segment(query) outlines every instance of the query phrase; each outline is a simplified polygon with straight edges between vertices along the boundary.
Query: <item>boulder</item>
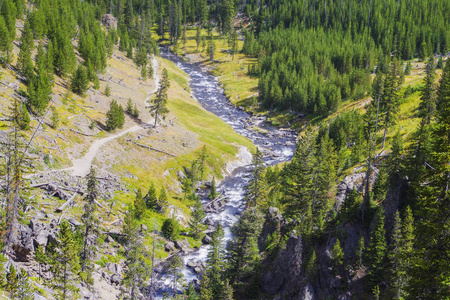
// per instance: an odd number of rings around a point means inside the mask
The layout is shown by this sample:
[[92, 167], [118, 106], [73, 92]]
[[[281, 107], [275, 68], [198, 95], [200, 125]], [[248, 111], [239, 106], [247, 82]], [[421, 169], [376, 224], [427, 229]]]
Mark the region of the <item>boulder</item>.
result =
[[212, 220], [208, 217], [203, 221], [203, 224], [210, 226], [213, 226], [214, 225], [214, 221]]
[[33, 236], [32, 238], [33, 233], [30, 227], [20, 224], [18, 228], [18, 240], [14, 241], [12, 247], [16, 260], [22, 262], [26, 262], [30, 261], [33, 253], [34, 248], [33, 241]]
[[206, 235], [205, 235], [202, 240], [202, 243], [205, 244], [210, 244], [212, 242], [212, 238], [210, 236]]
[[197, 263], [193, 261], [188, 261], [190, 262], [187, 262], [186, 266], [190, 268], [194, 268], [198, 266], [198, 265]]
[[113, 274], [110, 278], [110, 280], [111, 284], [115, 285], [119, 285], [120, 284], [122, 279], [121, 275], [120, 275], [116, 273], [117, 274]]
[[70, 224], [76, 227], [83, 225], [78, 221], [73, 218], [69, 218], [68, 221]]
[[168, 242], [165, 246], [165, 251], [170, 252], [170, 251], [174, 251], [175, 250], [175, 246], [173, 242]]
[[47, 230], [41, 230], [38, 234], [34, 239], [33, 241], [36, 248], [39, 246], [45, 247], [47, 246], [49, 233]]
[[148, 231], [148, 227], [144, 224], [141, 224], [141, 232], [145, 232]]
[[186, 175], [181, 171], [177, 171], [177, 176], [181, 181], [181, 179], [185, 179], [186, 177]]
[[121, 266], [118, 264], [113, 263], [109, 262], [105, 265], [105, 268], [112, 273], [114, 273], [121, 274], [122, 270]]

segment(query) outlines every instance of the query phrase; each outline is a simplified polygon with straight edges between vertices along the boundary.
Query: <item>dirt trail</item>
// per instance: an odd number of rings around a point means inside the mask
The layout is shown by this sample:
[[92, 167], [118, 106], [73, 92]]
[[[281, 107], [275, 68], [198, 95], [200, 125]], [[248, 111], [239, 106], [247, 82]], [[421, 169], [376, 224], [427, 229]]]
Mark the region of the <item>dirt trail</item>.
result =
[[[87, 175], [92, 164], [93, 159], [96, 157], [100, 148], [109, 142], [131, 132], [135, 132], [143, 128], [143, 127], [139, 125], [134, 126], [117, 133], [101, 139], [95, 141], [90, 147], [88, 151], [82, 158], [72, 160], [73, 166], [67, 169], [73, 176], [78, 176], [83, 177]], [[160, 79], [157, 73], [158, 69], [158, 63], [157, 59], [153, 55], [152, 59], [152, 63], [154, 71], [155, 84], [155, 88], [151, 91], [150, 91], [145, 99], [145, 104], [146, 108], [149, 105], [148, 102], [151, 96], [158, 90], [160, 83]], [[150, 123], [151, 119], [147, 122]]]

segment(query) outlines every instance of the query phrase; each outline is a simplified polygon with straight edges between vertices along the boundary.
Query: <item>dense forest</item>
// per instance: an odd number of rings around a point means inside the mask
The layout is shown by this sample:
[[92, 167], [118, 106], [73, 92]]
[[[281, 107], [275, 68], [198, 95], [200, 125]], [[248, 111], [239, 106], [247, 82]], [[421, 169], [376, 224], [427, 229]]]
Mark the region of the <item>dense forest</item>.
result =
[[[187, 26], [207, 29], [208, 52], [214, 61], [213, 29], [227, 40], [244, 39], [243, 49], [236, 49], [257, 60], [257, 65], [248, 65], [249, 75], [258, 77], [258, 100], [261, 110], [294, 113], [308, 120], [323, 119], [336, 112], [347, 102], [367, 99], [361, 110], [345, 110], [324, 121], [303, 128], [292, 160], [281, 167], [266, 167], [259, 149], [253, 156], [251, 181], [246, 190], [245, 210], [231, 230], [234, 238], [224, 246], [224, 230], [219, 223], [212, 233], [207, 261], [198, 286], [185, 285], [180, 295], [182, 259], [174, 254], [166, 271], [173, 275], [173, 299], [271, 299], [278, 296], [288, 299], [304, 299], [311, 289], [314, 299], [338, 298], [349, 299], [448, 299], [450, 295], [450, 64], [447, 57], [450, 50], [450, 2], [405, 0], [368, 1], [336, 0], [261, 1], [155, 0], [41, 0], [30, 2], [23, 0], [2, 0], [0, 4], [0, 57], [3, 67], [16, 70], [25, 88], [20, 90], [20, 101], [12, 103], [9, 120], [14, 130], [13, 141], [5, 151], [8, 163], [0, 170], [7, 180], [7, 188], [1, 193], [5, 200], [1, 223], [3, 254], [12, 257], [22, 218], [19, 202], [23, 179], [26, 144], [21, 133], [29, 129], [30, 114], [44, 116], [50, 111], [52, 91], [58, 76], [74, 94], [83, 96], [89, 88], [99, 89], [99, 74], [103, 73], [116, 45], [140, 69], [142, 78], [152, 77], [154, 72], [149, 57], [159, 52], [158, 42], [167, 42], [176, 47], [185, 38]], [[73, 232], [67, 221], [61, 221], [55, 242], [34, 254], [34, 260], [54, 275], [48, 283], [57, 299], [77, 299], [77, 282], [90, 286], [100, 237], [96, 215], [99, 195], [95, 172], [92, 168], [86, 178], [87, 190], [84, 196], [80, 230]], [[167, 203], [166, 189], [151, 185], [147, 192], [136, 190], [132, 206], [123, 219], [121, 234], [126, 266], [122, 283], [124, 299], [154, 299], [153, 264], [156, 255], [144, 247], [140, 227], [141, 216], [147, 211], [159, 212]], [[180, 181], [184, 196], [195, 203], [190, 209], [189, 235], [200, 241], [203, 237], [205, 213], [196, 188], [198, 182], [204, 183], [206, 148], [185, 170], [187, 176]], [[0, 285], [12, 299], [32, 299], [28, 273], [12, 268], [0, 270]], [[400, 105], [414, 94], [420, 94], [420, 104], [414, 116], [421, 119], [417, 128], [396, 127]], [[130, 100], [126, 110], [112, 99], [106, 128], [109, 132], [124, 125], [124, 112], [137, 117], [140, 113]], [[163, 70], [161, 86], [150, 108], [156, 123], [167, 114], [168, 72]], [[405, 76], [410, 74], [412, 60], [425, 63], [425, 76], [420, 85], [404, 87]], [[344, 199], [337, 203], [338, 183], [357, 168], [361, 171], [357, 189], [346, 185]], [[181, 226], [174, 218], [166, 218], [159, 233], [168, 241], [177, 241]], [[113, 15], [118, 26], [104, 27], [100, 21], [105, 14]], [[214, 177], [208, 194], [211, 200], [218, 197]], [[20, 52], [13, 54], [15, 40]], [[274, 278], [284, 278], [279, 286]], [[58, 123], [58, 115], [51, 118]]]

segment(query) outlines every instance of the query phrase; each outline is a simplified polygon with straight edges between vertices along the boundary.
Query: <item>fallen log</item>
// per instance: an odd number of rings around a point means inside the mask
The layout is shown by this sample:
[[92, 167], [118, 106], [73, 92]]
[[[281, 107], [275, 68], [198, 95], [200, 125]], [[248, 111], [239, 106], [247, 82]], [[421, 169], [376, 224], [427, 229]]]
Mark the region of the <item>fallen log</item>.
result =
[[93, 134], [89, 134], [79, 131], [72, 129], [71, 127], [70, 130], [76, 133], [86, 136], [93, 136]]
[[173, 157], [177, 157], [177, 156], [170, 153], [166, 152], [162, 150], [156, 149], [152, 147], [145, 145], [135, 142], [132, 142], [135, 144], [139, 146], [147, 149], [150, 150], [162, 153]]
[[75, 198], [77, 194], [78, 193], [74, 193], [70, 199], [68, 200], [61, 206], [54, 211], [59, 212], [65, 211], [63, 210], [65, 209], [72, 203]]

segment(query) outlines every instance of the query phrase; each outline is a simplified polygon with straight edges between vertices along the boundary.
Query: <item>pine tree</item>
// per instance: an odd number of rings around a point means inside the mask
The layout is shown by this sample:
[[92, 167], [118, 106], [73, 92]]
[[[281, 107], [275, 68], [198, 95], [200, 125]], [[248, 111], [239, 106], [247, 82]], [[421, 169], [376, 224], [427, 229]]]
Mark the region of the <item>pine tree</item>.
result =
[[131, 98], [129, 98], [127, 102], [126, 109], [125, 111], [129, 114], [132, 114], [133, 108], [133, 104]]
[[168, 263], [168, 272], [172, 277], [172, 299], [177, 299], [177, 295], [178, 287], [179, 283], [182, 281], [183, 273], [181, 272], [183, 265], [183, 261], [181, 257], [177, 254], [176, 254], [171, 257], [171, 258]]
[[393, 61], [390, 67], [389, 72], [386, 77], [384, 83], [384, 88], [380, 104], [380, 108], [384, 115], [383, 119], [384, 127], [384, 132], [383, 139], [382, 148], [384, 148], [386, 137], [387, 132], [390, 127], [395, 124], [396, 118], [398, 112], [399, 98], [398, 92], [399, 88], [399, 78], [398, 61]]
[[257, 146], [255, 153], [252, 158], [252, 178], [250, 182], [246, 187], [246, 196], [245, 196], [247, 203], [247, 207], [259, 205], [263, 199], [263, 192], [265, 184], [264, 180], [263, 173], [264, 164], [262, 160], [262, 154]]
[[213, 199], [217, 198], [217, 194], [216, 187], [215, 177], [213, 177], [213, 179], [211, 183], [211, 188], [209, 193], [208, 196], [210, 200], [215, 200]]
[[408, 62], [406, 66], [405, 71], [404, 70], [405, 75], [410, 75], [411, 73], [411, 71], [412, 67], [410, 62]]
[[233, 30], [232, 34], [231, 35], [231, 47], [232, 59], [234, 62], [234, 58], [237, 51], [238, 43], [238, 35], [236, 31], [237, 30]]
[[363, 258], [365, 246], [365, 242], [364, 237], [365, 236], [361, 235], [359, 240], [358, 243], [355, 255], [356, 257], [356, 266], [360, 269], [363, 263]]
[[168, 99], [167, 92], [169, 88], [170, 83], [167, 70], [163, 68], [163, 72], [161, 80], [160, 86], [156, 94], [156, 97], [152, 100], [152, 104], [150, 107], [150, 111], [152, 115], [155, 119], [154, 128], [161, 117], [164, 120], [169, 111], [167, 107], [167, 103]]
[[200, 237], [200, 233], [204, 230], [203, 220], [206, 216], [201, 202], [199, 197], [195, 197], [195, 202], [193, 206], [191, 206], [191, 219], [189, 223], [190, 228], [193, 233], [195, 238], [199, 238]]
[[52, 107], [52, 114], [50, 118], [51, 122], [51, 127], [56, 130], [58, 129], [60, 119], [59, 116], [57, 109], [54, 107]]
[[131, 212], [127, 212], [124, 219], [124, 222], [122, 231], [125, 237], [125, 263], [126, 267], [122, 283], [126, 289], [127, 294], [125, 298], [130, 299], [141, 299], [140, 296], [139, 290], [144, 284], [149, 275], [145, 257], [147, 256], [142, 237], [139, 232], [138, 226]]
[[157, 211], [158, 207], [158, 200], [157, 198], [156, 189], [153, 182], [151, 182], [149, 189], [147, 193], [144, 197], [144, 200], [147, 208], [152, 210]]
[[173, 241], [177, 239], [179, 233], [180, 227], [179, 223], [173, 218], [169, 218], [165, 219], [161, 228], [161, 230], [164, 236], [168, 239]]
[[224, 265], [224, 252], [222, 240], [224, 235], [223, 228], [219, 222], [212, 236], [211, 248], [209, 252], [208, 251], [206, 273], [209, 280], [208, 285], [212, 295], [212, 299], [220, 299], [224, 294], [223, 275]]
[[109, 97], [111, 94], [111, 92], [110, 87], [108, 82], [105, 88], [105, 91], [104, 92], [105, 96]]
[[199, 164], [198, 168], [200, 173], [200, 180], [203, 181], [204, 177], [206, 160], [208, 156], [207, 154], [207, 150], [205, 145], [204, 145], [201, 150], [201, 152], [199, 158]]
[[142, 192], [140, 188], [139, 188], [136, 193], [133, 210], [134, 214], [134, 217], [139, 220], [140, 220], [146, 209], [146, 204], [142, 196]]
[[384, 223], [384, 211], [381, 205], [377, 211], [375, 218], [375, 224], [373, 229], [371, 233], [369, 246], [367, 251], [367, 255], [369, 262], [369, 281], [371, 288], [377, 286], [383, 279], [386, 266], [387, 245], [386, 243]]
[[97, 206], [96, 201], [98, 197], [98, 192], [97, 188], [98, 182], [96, 177], [96, 173], [92, 165], [89, 172], [86, 176], [87, 184], [86, 193], [84, 199], [85, 203], [83, 208], [83, 212], [81, 219], [84, 227], [83, 242], [83, 246], [80, 257], [81, 270], [84, 281], [92, 286], [93, 281], [92, 276], [93, 266], [92, 261], [96, 256], [96, 251], [98, 244], [98, 236], [99, 234], [98, 229], [99, 221], [97, 215]]
[[132, 116], [136, 118], [140, 117], [139, 116], [139, 111], [136, 104], [134, 104], [134, 107], [132, 112]]
[[404, 168], [403, 163], [403, 139], [400, 133], [400, 131], [397, 131], [393, 138], [392, 145], [392, 151], [389, 158], [389, 173], [391, 180], [391, 181], [395, 179], [399, 178], [400, 175]]
[[3, 16], [1, 14], [0, 16], [0, 36], [2, 37], [0, 40], [0, 62], [2, 65], [6, 65], [10, 63], [12, 61], [13, 39], [11, 36], [6, 24]]
[[32, 30], [29, 21], [26, 21], [25, 23], [23, 32], [21, 38], [21, 43], [20, 50], [18, 58], [18, 67], [22, 75], [29, 81], [31, 80], [34, 74], [34, 67], [32, 59], [31, 54], [34, 48], [34, 43]]
[[333, 247], [331, 254], [334, 266], [334, 267], [336, 270], [342, 266], [343, 265], [343, 261], [344, 255], [339, 239], [337, 239]]
[[401, 294], [402, 282], [401, 273], [402, 261], [401, 254], [402, 246], [401, 244], [403, 239], [401, 229], [401, 221], [400, 216], [398, 210], [395, 214], [393, 227], [391, 233], [391, 242], [389, 246], [388, 252], [389, 264], [389, 282], [390, 284], [388, 292], [390, 296], [389, 299], [401, 299]]
[[124, 111], [121, 105], [120, 105], [115, 101], [117, 100], [113, 100], [110, 104], [110, 108], [106, 115], [107, 116], [106, 127], [107, 131], [111, 131], [117, 128], [122, 128], [124, 124]]
[[13, 264], [11, 264], [9, 268], [8, 272], [6, 275], [6, 284], [5, 289], [9, 294], [10, 296], [14, 297], [17, 295], [18, 281], [16, 270]]
[[167, 206], [168, 201], [168, 197], [164, 186], [162, 186], [160, 192], [158, 201], [160, 206], [163, 208]]
[[243, 279], [252, 269], [252, 268], [258, 260], [258, 254], [257, 239], [261, 231], [263, 218], [259, 212], [254, 208], [250, 208], [245, 210], [236, 224], [230, 229], [234, 236], [232, 240], [227, 243], [227, 257], [228, 275], [232, 284]]
[[436, 110], [436, 102], [437, 96], [436, 92], [435, 77], [436, 77], [435, 72], [434, 58], [430, 57], [429, 61], [427, 62], [426, 69], [426, 75], [424, 79], [425, 83], [424, 87], [422, 88], [421, 95], [421, 101], [419, 107], [419, 116], [425, 120], [426, 124], [430, 124]]
[[450, 130], [450, 64], [446, 63], [439, 83], [436, 116], [437, 123], [433, 131], [433, 153], [431, 163], [434, 169], [428, 170], [429, 174], [425, 179], [427, 184], [420, 187], [420, 201], [418, 207], [421, 218], [417, 224], [417, 244], [409, 274], [408, 294], [410, 298], [424, 298], [444, 299], [449, 297], [448, 280], [450, 273], [449, 258], [450, 250], [450, 217], [448, 208], [450, 201], [448, 186], [450, 182], [450, 140], [448, 134]]
[[31, 107], [35, 111], [40, 114], [42, 114], [48, 105], [52, 91], [53, 81], [49, 73], [48, 68], [48, 63], [47, 56], [45, 52], [42, 44], [40, 44], [38, 48], [38, 52], [36, 58], [36, 75], [32, 76], [31, 80], [28, 86], [29, 103]]
[[21, 269], [17, 276], [18, 280], [18, 283], [15, 297], [11, 297], [11, 299], [24, 300], [33, 300], [35, 299], [34, 292], [31, 286], [30, 286], [28, 273], [23, 269]]
[[413, 249], [415, 237], [415, 233], [414, 218], [412, 214], [411, 208], [408, 206], [405, 210], [401, 231], [402, 238], [401, 242], [400, 255], [400, 260], [401, 262], [399, 270], [400, 280], [400, 296], [406, 299], [408, 297], [407, 288], [409, 280], [408, 273], [412, 266]]
[[79, 64], [77, 69], [71, 80], [71, 88], [73, 92], [81, 96], [83, 96], [88, 89], [89, 87], [89, 80], [88, 73], [86, 69], [83, 65]]
[[197, 27], [196, 34], [196, 38], [197, 50], [198, 52], [199, 45], [200, 47], [202, 37], [201, 35], [201, 31], [200, 27]]
[[67, 221], [63, 220], [60, 225], [60, 230], [57, 237], [57, 240], [53, 246], [47, 251], [49, 259], [50, 269], [53, 274], [54, 278], [52, 286], [55, 292], [54, 297], [61, 300], [72, 299], [78, 299], [78, 288], [75, 286], [78, 281], [78, 274], [80, 267], [78, 253], [78, 246], [75, 239], [74, 232]]

